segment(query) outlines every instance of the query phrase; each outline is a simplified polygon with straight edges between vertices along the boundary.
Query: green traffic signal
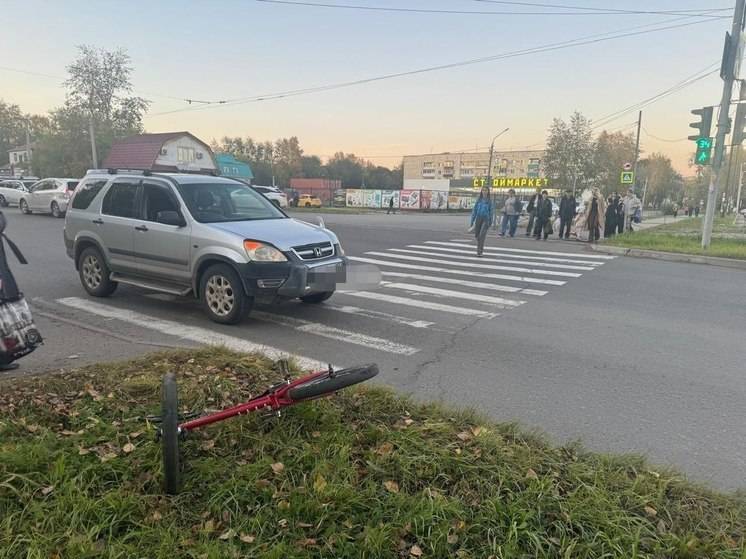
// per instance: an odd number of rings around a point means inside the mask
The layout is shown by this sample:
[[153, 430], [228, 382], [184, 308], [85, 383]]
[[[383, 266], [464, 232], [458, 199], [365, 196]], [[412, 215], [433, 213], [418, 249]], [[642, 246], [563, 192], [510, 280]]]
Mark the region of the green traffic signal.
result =
[[706, 137], [701, 137], [696, 140], [698, 150], [708, 150], [712, 148], [712, 138]]

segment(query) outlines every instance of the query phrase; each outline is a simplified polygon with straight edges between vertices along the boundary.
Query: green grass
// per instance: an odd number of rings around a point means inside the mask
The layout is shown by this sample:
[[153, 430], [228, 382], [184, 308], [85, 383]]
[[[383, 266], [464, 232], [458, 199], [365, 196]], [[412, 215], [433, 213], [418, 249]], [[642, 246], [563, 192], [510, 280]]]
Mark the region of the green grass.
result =
[[740, 259], [746, 259], [746, 230], [742, 227], [733, 226], [733, 217], [727, 218], [717, 218], [714, 225], [712, 241], [708, 250], [702, 250], [701, 242], [702, 218], [688, 219], [633, 233], [627, 233], [615, 237], [605, 242], [606, 245], [686, 254], [711, 256]]
[[277, 365], [262, 357], [213, 350], [160, 354], [129, 363], [95, 366], [75, 372], [0, 382], [0, 558], [278, 558], [542, 558], [746, 558], [746, 496], [718, 494], [691, 484], [674, 472], [654, 468], [639, 457], [593, 454], [574, 444], [556, 448], [510, 424], [495, 424], [473, 413], [415, 403], [383, 389], [347, 390], [338, 397], [295, 406], [279, 422], [250, 415], [199, 430], [185, 444], [186, 465], [184, 490], [178, 497], [165, 497], [160, 488], [160, 452], [144, 416], [158, 412], [159, 377], [168, 370], [177, 372], [182, 401], [188, 409], [218, 408], [255, 394], [279, 377]]

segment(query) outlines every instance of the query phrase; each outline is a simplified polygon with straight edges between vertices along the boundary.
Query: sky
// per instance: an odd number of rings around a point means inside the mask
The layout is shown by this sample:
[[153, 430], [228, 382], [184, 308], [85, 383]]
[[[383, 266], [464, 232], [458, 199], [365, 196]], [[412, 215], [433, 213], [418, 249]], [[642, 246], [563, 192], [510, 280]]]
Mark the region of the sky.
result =
[[[43, 113], [63, 103], [65, 67], [75, 58], [77, 44], [125, 49], [132, 58], [134, 91], [152, 101], [144, 123], [148, 132], [187, 130], [207, 141], [224, 136], [248, 136], [261, 141], [297, 135], [306, 153], [327, 157], [338, 151], [353, 153], [389, 167], [399, 163], [402, 155], [484, 148], [499, 131], [510, 128], [495, 144], [500, 150], [543, 147], [552, 118], [568, 119], [575, 109], [595, 120], [634, 105], [708, 69], [717, 69], [732, 12], [717, 12], [728, 19], [709, 19], [653, 14], [556, 15], [567, 10], [510, 5], [477, 0], [306, 0], [312, 3], [413, 9], [491, 12], [552, 10], [555, 14], [529, 15], [432, 13], [315, 7], [248, 0], [127, 0], [0, 0], [3, 24], [0, 43], [0, 99], [20, 105], [24, 112]], [[723, 85], [717, 72], [642, 109], [641, 155], [664, 152], [683, 175], [694, 173], [689, 164], [695, 145], [684, 138], [692, 133], [690, 109], [719, 103]], [[216, 101], [248, 98], [363, 79], [507, 53], [610, 32], [633, 32], [695, 22], [688, 26], [552, 51], [510, 57], [292, 97], [223, 105], [188, 105], [184, 99]], [[644, 11], [699, 10], [730, 7], [734, 0], [530, 0], [536, 3]], [[633, 111], [597, 129], [636, 131], [637, 111]]]

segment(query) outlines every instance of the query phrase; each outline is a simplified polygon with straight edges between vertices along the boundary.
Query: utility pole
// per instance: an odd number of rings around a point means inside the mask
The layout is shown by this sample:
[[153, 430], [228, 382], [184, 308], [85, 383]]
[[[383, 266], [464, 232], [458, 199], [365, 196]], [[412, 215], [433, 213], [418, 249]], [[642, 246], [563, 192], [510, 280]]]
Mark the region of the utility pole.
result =
[[638, 116], [635, 153], [633, 166], [634, 178], [635, 187], [637, 183], [637, 177], [639, 154], [640, 138], [641, 128], [642, 114], [642, 110], [640, 110]]
[[738, 180], [738, 187], [736, 201], [736, 214], [738, 215], [740, 211], [741, 199], [742, 189], [743, 183], [744, 163], [741, 163], [740, 168], [740, 172]]
[[729, 127], [729, 110], [732, 99], [734, 81], [740, 67], [740, 59], [743, 39], [744, 19], [744, 8], [746, 0], [737, 0], [734, 11], [731, 33], [726, 38], [721, 75], [724, 81], [723, 91], [717, 125], [717, 130], [712, 168], [702, 235], [702, 248], [707, 249], [711, 242], [712, 232], [721, 178], [720, 173], [724, 157], [725, 145], [725, 140]]
[[25, 147], [26, 151], [26, 173], [33, 174], [30, 169], [31, 160], [32, 158], [31, 154], [30, 139], [30, 122], [28, 119], [25, 121], [26, 127], [25, 133], [26, 145]]
[[91, 152], [93, 168], [96, 169], [98, 168], [98, 161], [96, 145], [93, 117], [92, 111], [89, 120], [89, 133], [91, 145]]
[[[487, 174], [487, 187], [491, 189], [492, 177], [491, 175], [495, 140], [503, 134], [509, 130], [509, 128], [506, 128], [498, 134], [494, 136], [491, 142], [489, 160]], [[496, 208], [497, 202], [496, 197], [493, 201], [493, 212], [494, 222], [492, 225], [497, 229]]]

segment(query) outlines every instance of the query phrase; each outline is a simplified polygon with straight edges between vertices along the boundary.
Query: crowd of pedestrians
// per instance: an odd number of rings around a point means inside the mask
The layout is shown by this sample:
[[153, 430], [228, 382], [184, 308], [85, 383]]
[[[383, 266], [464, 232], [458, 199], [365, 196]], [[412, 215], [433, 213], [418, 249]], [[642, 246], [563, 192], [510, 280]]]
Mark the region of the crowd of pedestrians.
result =
[[[563, 192], [556, 213], [554, 204], [546, 190], [536, 192], [526, 203], [527, 222], [525, 236], [540, 240], [546, 240], [557, 231], [559, 239], [566, 240], [573, 238], [583, 241], [593, 242], [632, 230], [632, 224], [640, 221], [642, 204], [631, 188], [623, 198], [617, 192], [605, 199], [598, 187], [584, 192], [580, 204], [570, 189]], [[495, 205], [488, 187], [483, 187], [472, 211], [470, 231], [474, 232], [477, 242], [477, 255], [482, 256], [486, 237], [490, 226], [495, 220]], [[519, 218], [523, 211], [523, 203], [516, 194], [515, 189], [510, 189], [505, 199], [500, 213], [499, 236], [514, 238], [517, 232]]]

